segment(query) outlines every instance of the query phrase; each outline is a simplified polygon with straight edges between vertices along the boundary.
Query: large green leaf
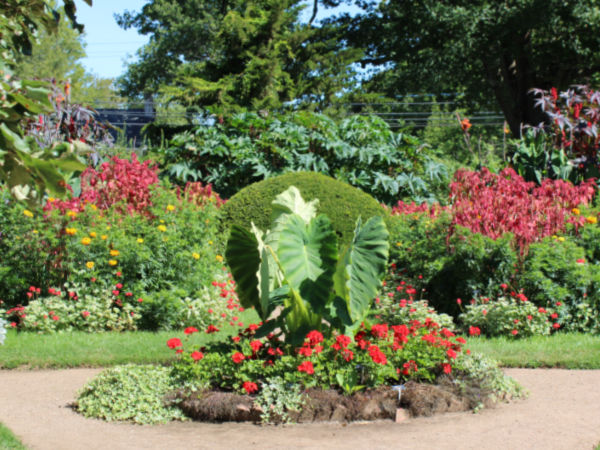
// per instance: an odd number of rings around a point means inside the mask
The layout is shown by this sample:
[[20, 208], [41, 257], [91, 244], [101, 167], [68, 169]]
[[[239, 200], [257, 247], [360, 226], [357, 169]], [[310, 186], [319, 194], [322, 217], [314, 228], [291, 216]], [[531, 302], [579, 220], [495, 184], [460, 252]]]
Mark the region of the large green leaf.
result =
[[231, 232], [227, 245], [225, 254], [232, 274], [237, 285], [237, 294], [243, 307], [247, 308], [254, 307], [263, 320], [266, 319], [262, 310], [261, 303], [259, 299], [258, 283], [257, 272], [259, 271], [260, 257], [257, 238], [251, 232], [237, 225], [232, 225]]
[[346, 301], [351, 319], [355, 322], [362, 320], [365, 316], [373, 299], [376, 295], [381, 284], [381, 280], [385, 272], [389, 252], [388, 233], [382, 218], [378, 216], [373, 216], [363, 226], [360, 218], [358, 219], [353, 240], [338, 262], [334, 276], [334, 290], [336, 295]]
[[279, 217], [283, 214], [296, 214], [301, 217], [307, 225], [316, 215], [316, 210], [318, 203], [318, 199], [308, 202], [304, 201], [298, 189], [294, 186], [290, 186], [289, 188], [277, 196], [272, 203], [273, 207], [271, 218], [273, 223], [277, 222]]
[[301, 217], [294, 213], [289, 219], [281, 231], [277, 255], [285, 280], [289, 283], [291, 288], [297, 291], [302, 299], [310, 304], [312, 310], [320, 314], [324, 311], [326, 305], [329, 300], [332, 287], [332, 279], [337, 257], [337, 239], [330, 222], [326, 216], [321, 215], [311, 221], [307, 226]]

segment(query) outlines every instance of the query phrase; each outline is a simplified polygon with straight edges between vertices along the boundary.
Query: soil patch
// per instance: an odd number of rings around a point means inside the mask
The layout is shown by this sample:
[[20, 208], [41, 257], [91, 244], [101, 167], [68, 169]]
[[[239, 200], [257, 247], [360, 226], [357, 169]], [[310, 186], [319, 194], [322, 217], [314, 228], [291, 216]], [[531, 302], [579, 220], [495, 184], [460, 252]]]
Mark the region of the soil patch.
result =
[[529, 398], [478, 413], [460, 412], [411, 419], [399, 425], [388, 420], [363, 423], [338, 424], [334, 423], [315, 423], [286, 426], [259, 426], [248, 423], [221, 423], [176, 422], [158, 426], [144, 426], [106, 422], [84, 418], [67, 406], [75, 400], [76, 391], [97, 374], [100, 369], [71, 369], [54, 371], [0, 371], [0, 420], [20, 438], [28, 448], [44, 450], [99, 449], [189, 449], [259, 448], [263, 449], [296, 448], [347, 448], [349, 444], [360, 448], [459, 449], [593, 449], [600, 441], [600, 371], [545, 369], [510, 369], [505, 371], [531, 392]]
[[[386, 386], [359, 392], [349, 396], [333, 390], [309, 389], [303, 392], [303, 405], [301, 411], [287, 411], [289, 418], [295, 423], [372, 421], [396, 418], [398, 407], [406, 408], [412, 417], [429, 416], [442, 413], [466, 411], [476, 406], [465, 396], [459, 394], [451, 384], [434, 385], [409, 382], [402, 387], [401, 395], [390, 387]], [[194, 420], [206, 422], [260, 422], [263, 411], [253, 401], [252, 397], [229, 392], [208, 391], [191, 393], [184, 391], [180, 391], [167, 401], [176, 403], [187, 416]], [[270, 421], [275, 424], [283, 422], [283, 418], [273, 414]]]

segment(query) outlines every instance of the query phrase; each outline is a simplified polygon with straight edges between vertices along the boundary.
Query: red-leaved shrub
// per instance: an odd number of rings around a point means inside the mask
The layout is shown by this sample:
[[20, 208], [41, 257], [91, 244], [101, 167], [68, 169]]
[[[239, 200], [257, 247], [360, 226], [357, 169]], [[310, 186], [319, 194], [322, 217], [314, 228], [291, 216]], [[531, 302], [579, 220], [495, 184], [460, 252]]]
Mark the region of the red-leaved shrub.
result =
[[[183, 191], [183, 196], [187, 201], [196, 205], [197, 206], [204, 206], [212, 202], [216, 207], [222, 206], [225, 202], [212, 188], [212, 184], [203, 185], [202, 182], [188, 182]], [[180, 187], [177, 187], [177, 195], [180, 200], [182, 195]]]
[[[527, 182], [511, 168], [506, 168], [498, 174], [491, 173], [486, 167], [479, 171], [469, 171], [462, 168], [455, 173], [454, 180], [450, 185], [450, 205], [447, 209], [452, 218], [449, 234], [452, 234], [454, 227], [458, 225], [465, 227], [474, 232], [496, 239], [507, 233], [513, 233], [516, 244], [522, 253], [526, 251], [529, 244], [545, 237], [563, 232], [567, 223], [573, 223], [576, 228], [584, 224], [586, 218], [571, 214], [571, 209], [582, 204], [587, 205], [595, 195], [594, 180], [588, 180], [576, 186], [567, 181], [545, 179], [540, 186]], [[392, 214], [426, 213], [433, 218], [442, 209], [437, 205], [416, 205], [400, 202], [393, 208]]]
[[63, 214], [68, 210], [81, 211], [86, 204], [90, 203], [103, 210], [107, 209], [114, 205], [119, 208], [121, 213], [133, 213], [148, 214], [148, 208], [152, 205], [150, 186], [158, 184], [158, 169], [156, 165], [152, 166], [150, 161], [138, 162], [136, 155], [132, 153], [131, 160], [121, 159], [116, 156], [109, 161], [101, 164], [99, 170], [89, 167], [81, 174], [81, 196], [64, 201], [55, 201], [47, 203], [45, 210], [60, 209]]

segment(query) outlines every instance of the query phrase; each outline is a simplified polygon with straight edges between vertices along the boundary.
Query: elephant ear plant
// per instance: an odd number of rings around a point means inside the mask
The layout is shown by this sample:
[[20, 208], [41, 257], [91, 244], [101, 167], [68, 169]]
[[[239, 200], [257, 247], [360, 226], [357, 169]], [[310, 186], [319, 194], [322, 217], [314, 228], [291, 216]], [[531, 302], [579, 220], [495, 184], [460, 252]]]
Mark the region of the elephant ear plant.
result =
[[[333, 328], [349, 332], [365, 320], [372, 301], [381, 285], [388, 258], [388, 233], [381, 216], [373, 216], [364, 225], [358, 217], [352, 242], [344, 248], [338, 250], [338, 239], [327, 216], [315, 214], [318, 201], [304, 202], [297, 187], [292, 186], [274, 199], [271, 229], [264, 232], [252, 225], [251, 231], [234, 224], [227, 244], [226, 257], [237, 285], [238, 295], [243, 307], [254, 307], [265, 323], [258, 333], [265, 334], [278, 329], [291, 344], [301, 341], [309, 330], [318, 330], [328, 335]], [[280, 314], [275, 318], [270, 318], [279, 306]]]

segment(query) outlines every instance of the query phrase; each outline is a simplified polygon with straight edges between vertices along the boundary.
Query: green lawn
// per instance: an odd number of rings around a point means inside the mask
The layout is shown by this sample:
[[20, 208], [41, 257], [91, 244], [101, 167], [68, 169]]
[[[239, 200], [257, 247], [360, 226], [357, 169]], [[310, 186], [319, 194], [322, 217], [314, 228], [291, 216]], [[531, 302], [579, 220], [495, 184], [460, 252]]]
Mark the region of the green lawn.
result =
[[[165, 364], [173, 360], [174, 351], [167, 347], [166, 341], [173, 337], [179, 337], [185, 342], [183, 330], [176, 332], [172, 331], [150, 332], [117, 332], [95, 333], [75, 332], [44, 335], [26, 332], [18, 333], [13, 330], [8, 330], [4, 345], [0, 345], [0, 368], [9, 369], [18, 367], [27, 368], [103, 367], [129, 363], [144, 364], [148, 363]], [[191, 339], [195, 346], [199, 346], [211, 340], [224, 339], [240, 329], [227, 325], [218, 333], [208, 335], [202, 332], [194, 334]], [[256, 313], [252, 310], [247, 310], [240, 315], [240, 320], [247, 324], [257, 320]]]
[[1, 423], [0, 424], [0, 449], [5, 450], [26, 450], [26, 447], [22, 445], [20, 441], [16, 438], [12, 432]]
[[502, 366], [509, 367], [556, 367], [572, 369], [600, 369], [600, 336], [573, 333], [567, 334], [560, 333], [548, 337], [540, 336], [517, 340], [508, 338], [469, 338], [467, 347], [474, 351], [482, 353], [499, 361]]

